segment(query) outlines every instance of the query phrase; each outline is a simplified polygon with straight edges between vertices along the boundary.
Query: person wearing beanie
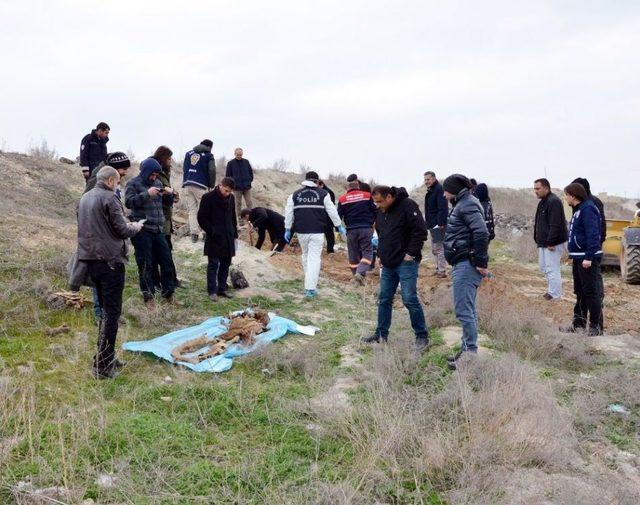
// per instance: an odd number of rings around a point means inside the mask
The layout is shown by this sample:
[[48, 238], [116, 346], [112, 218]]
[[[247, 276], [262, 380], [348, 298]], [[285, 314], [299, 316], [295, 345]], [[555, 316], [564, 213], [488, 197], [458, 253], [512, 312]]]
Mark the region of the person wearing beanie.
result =
[[185, 154], [183, 165], [183, 177], [182, 188], [184, 189], [183, 194], [188, 214], [189, 229], [192, 241], [197, 242], [201, 231], [197, 217], [198, 211], [202, 197], [209, 190], [215, 186], [216, 176], [216, 167], [214, 155], [212, 153], [213, 141], [206, 139]]
[[339, 228], [340, 234], [347, 234], [342, 224], [336, 208], [328, 192], [318, 186], [319, 176], [315, 171], [308, 171], [305, 176], [302, 187], [288, 197], [285, 209], [285, 241], [289, 244], [293, 233], [297, 234], [302, 251], [302, 263], [305, 276], [304, 286], [306, 298], [313, 298], [317, 297], [317, 287], [321, 263], [321, 257], [327, 220], [329, 218], [334, 226]]
[[253, 207], [252, 203], [251, 192], [252, 183], [254, 175], [252, 167], [249, 161], [243, 158], [243, 149], [239, 147], [234, 150], [234, 158], [227, 163], [225, 176], [233, 178], [235, 186], [234, 193], [236, 209], [236, 217], [239, 218], [242, 208], [242, 200], [243, 196], [247, 208], [251, 209]]
[[374, 334], [362, 339], [363, 344], [387, 343], [391, 324], [395, 294], [399, 285], [403, 304], [408, 310], [412, 327], [415, 334], [415, 351], [422, 352], [428, 348], [429, 334], [422, 305], [417, 293], [417, 281], [419, 273], [419, 265], [422, 259], [422, 249], [427, 236], [426, 225], [417, 203], [411, 199], [404, 187], [375, 186], [371, 194], [377, 207], [375, 226], [378, 234], [378, 252], [381, 264], [380, 281], [378, 300], [377, 324]]
[[573, 320], [571, 325], [559, 330], [573, 333], [584, 330], [588, 327], [587, 334], [593, 336], [603, 335], [603, 316], [602, 312], [603, 286], [602, 275], [600, 266], [603, 253], [601, 245], [600, 214], [594, 202], [590, 197], [582, 183], [572, 183], [564, 188], [566, 202], [573, 208], [573, 213], [569, 227], [569, 236], [568, 245], [569, 255], [572, 260], [572, 270], [576, 302], [574, 306]]
[[356, 182], [358, 182], [358, 178], [357, 174], [350, 174], [347, 178], [347, 183]]
[[[109, 166], [115, 169], [119, 175], [118, 182], [114, 190], [115, 194], [122, 206], [122, 197], [121, 178], [125, 177], [131, 164], [128, 156], [124, 153], [119, 151], [107, 154], [105, 161], [100, 163], [93, 171], [86, 183], [84, 193], [88, 192], [96, 187], [97, 181], [97, 175], [101, 168], [105, 166]], [[97, 289], [93, 287], [93, 307], [97, 324], [102, 316], [102, 309]]]
[[448, 359], [449, 368], [455, 370], [459, 359], [464, 356], [476, 354], [478, 337], [476, 300], [478, 288], [483, 278], [488, 276], [488, 252], [489, 234], [485, 221], [483, 207], [477, 198], [471, 194], [472, 182], [462, 174], [455, 174], [446, 178], [443, 183], [444, 195], [453, 206], [447, 220], [444, 242], [445, 257], [452, 268], [453, 293], [455, 314], [462, 327], [461, 347], [460, 351]]
[[589, 181], [585, 178], [580, 177], [573, 180], [572, 183], [577, 183], [583, 186], [586, 192], [588, 198], [594, 203], [600, 214], [600, 223], [601, 243], [604, 243], [606, 239], [607, 228], [606, 225], [606, 219], [604, 205], [602, 201], [599, 198], [592, 194]]
[[[90, 177], [87, 179], [84, 192], [85, 193], [94, 188], [96, 184], [98, 171], [104, 166], [110, 166], [118, 171], [121, 178], [123, 178], [126, 174], [131, 165], [131, 163], [126, 153], [117, 151], [112, 153], [107, 154], [105, 161], [101, 162], [91, 173]], [[119, 182], [115, 192], [115, 193], [118, 198], [122, 200], [121, 186]]]
[[85, 180], [89, 179], [94, 171], [107, 157], [107, 144], [109, 140], [110, 127], [107, 123], [101, 122], [91, 132], [83, 137], [80, 148], [80, 160], [79, 164], [81, 168]]
[[347, 183], [347, 191], [339, 199], [337, 209], [346, 226], [347, 234], [347, 245], [349, 264], [353, 276], [352, 283], [356, 286], [364, 286], [367, 272], [369, 271], [373, 260], [373, 226], [376, 220], [377, 210], [370, 192], [361, 190], [359, 181], [355, 178]]
[[139, 175], [133, 178], [127, 183], [125, 191], [125, 206], [131, 210], [130, 218], [137, 221], [145, 220], [143, 230], [131, 241], [134, 246], [139, 275], [139, 284], [145, 303], [150, 307], [155, 307], [155, 287], [153, 271], [154, 265], [158, 264], [160, 269], [161, 295], [168, 303], [173, 303], [173, 294], [175, 289], [171, 264], [171, 254], [164, 233], [163, 194], [173, 197], [173, 191], [171, 187], [164, 188], [157, 175], [163, 170], [160, 164], [155, 158], [151, 157], [146, 159], [141, 163]]
[[435, 275], [439, 278], [446, 278], [446, 262], [443, 245], [448, 211], [448, 204], [443, 192], [442, 184], [436, 178], [435, 172], [431, 171], [424, 172], [424, 183], [427, 188], [425, 196], [425, 219], [427, 227], [431, 236], [431, 250], [436, 259], [436, 266]]

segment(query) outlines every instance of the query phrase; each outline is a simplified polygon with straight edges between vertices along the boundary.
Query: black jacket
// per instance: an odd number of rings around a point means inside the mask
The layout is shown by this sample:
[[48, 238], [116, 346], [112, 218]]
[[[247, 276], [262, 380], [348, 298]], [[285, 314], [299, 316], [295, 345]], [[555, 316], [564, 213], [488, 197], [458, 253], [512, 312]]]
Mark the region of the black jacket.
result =
[[495, 225], [492, 204], [491, 200], [481, 202], [485, 218], [485, 222], [489, 235], [489, 242], [495, 238]]
[[248, 160], [243, 158], [239, 160], [233, 158], [227, 163], [225, 176], [233, 178], [235, 183], [235, 190], [239, 191], [249, 189], [251, 188], [253, 179], [254, 177], [252, 168]]
[[448, 217], [444, 242], [445, 256], [449, 264], [453, 265], [464, 260], [470, 260], [474, 266], [486, 268], [488, 263], [488, 249], [489, 235], [484, 217], [484, 212], [481, 204], [477, 198], [471, 194], [469, 190], [465, 188], [456, 196], [454, 206]]
[[206, 234], [206, 238], [204, 248], [204, 255], [220, 258], [228, 258], [235, 256], [235, 240], [238, 236], [236, 215], [235, 208], [235, 198], [231, 194], [228, 199], [223, 198], [219, 191], [219, 187], [217, 185], [213, 190], [207, 193], [202, 197], [197, 216], [199, 224]]
[[109, 140], [108, 137], [104, 139], [100, 139], [97, 134], [97, 130], [93, 129], [91, 133], [86, 135], [81, 141], [80, 154], [80, 165], [83, 170], [89, 170], [90, 172], [102, 162], [106, 160], [107, 152], [107, 147], [106, 145]]
[[378, 209], [376, 219], [376, 229], [379, 237], [378, 254], [383, 267], [394, 268], [401, 264], [406, 254], [415, 257], [416, 261], [421, 261], [422, 257], [421, 251], [427, 236], [426, 225], [417, 203], [408, 197], [406, 190], [402, 188], [396, 188], [396, 199], [390, 208], [385, 212]]
[[606, 220], [603, 202], [597, 197], [593, 195], [590, 195], [591, 200], [593, 201], [597, 208], [600, 214], [600, 233], [601, 243], [605, 243], [607, 231], [606, 226]]
[[265, 239], [265, 232], [268, 231], [272, 240], [275, 238], [279, 241], [284, 241], [285, 226], [284, 225], [284, 216], [267, 208], [260, 207], [256, 207], [250, 210], [249, 220], [254, 228], [258, 230], [258, 239], [255, 246], [257, 249], [261, 249]]
[[539, 201], [535, 215], [534, 234], [534, 240], [538, 247], [546, 247], [555, 246], [566, 242], [568, 237], [566, 220], [564, 212], [564, 207], [559, 197], [551, 192]]
[[440, 226], [444, 227], [446, 225], [448, 212], [448, 202], [444, 196], [444, 192], [440, 182], [436, 181], [434, 185], [428, 189], [425, 198], [425, 220], [428, 228], [430, 229], [436, 226]]

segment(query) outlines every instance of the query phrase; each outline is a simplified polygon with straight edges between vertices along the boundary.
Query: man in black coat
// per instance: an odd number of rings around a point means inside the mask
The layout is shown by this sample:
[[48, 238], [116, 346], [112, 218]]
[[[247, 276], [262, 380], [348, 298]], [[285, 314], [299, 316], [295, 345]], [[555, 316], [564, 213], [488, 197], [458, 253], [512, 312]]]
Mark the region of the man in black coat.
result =
[[577, 178], [572, 181], [572, 183], [580, 183], [584, 188], [586, 192], [589, 199], [593, 201], [597, 208], [600, 214], [600, 221], [601, 243], [603, 243], [606, 239], [606, 220], [604, 206], [603, 202], [597, 197], [591, 193], [589, 181], [585, 178]]
[[266, 231], [268, 234], [275, 251], [280, 252], [284, 249], [286, 242], [284, 238], [285, 231], [284, 216], [270, 209], [262, 207], [256, 207], [252, 209], [246, 208], [242, 210], [240, 215], [241, 219], [249, 222], [251, 227], [258, 230], [258, 239], [255, 245], [256, 249], [261, 249], [265, 239]]
[[[326, 225], [325, 229], [326, 249], [327, 253], [334, 253], [335, 243], [335, 227], [330, 217], [327, 217]], [[335, 205], [336, 201], [335, 193], [325, 184], [323, 180], [318, 180], [318, 187], [324, 189], [329, 195], [331, 200]]]
[[225, 177], [212, 191], [204, 195], [201, 201], [197, 216], [199, 225], [206, 234], [204, 249], [204, 255], [208, 256], [207, 283], [209, 298], [214, 302], [218, 301], [219, 296], [230, 298], [234, 297], [227, 290], [227, 280], [232, 259], [236, 252], [236, 243], [238, 235], [234, 193], [235, 183], [232, 178]]
[[488, 250], [489, 234], [485, 221], [483, 207], [477, 198], [471, 194], [472, 184], [465, 175], [455, 174], [446, 178], [443, 183], [444, 196], [454, 207], [448, 217], [444, 245], [446, 259], [452, 267], [453, 294], [455, 315], [462, 327], [461, 349], [456, 355], [448, 358], [449, 369], [456, 369], [456, 363], [463, 354], [477, 354], [478, 320], [476, 305], [477, 291], [483, 278], [488, 276]]
[[238, 147], [234, 152], [234, 158], [227, 163], [225, 176], [233, 179], [235, 184], [234, 193], [237, 217], [239, 216], [242, 208], [242, 198], [244, 197], [245, 203], [247, 208], [253, 208], [251, 191], [252, 183], [254, 177], [253, 170], [249, 160], [243, 158], [243, 149]]
[[382, 266], [378, 302], [378, 316], [377, 327], [374, 334], [362, 340], [366, 343], [382, 343], [387, 341], [392, 318], [394, 296], [399, 284], [403, 303], [409, 312], [412, 327], [416, 337], [415, 348], [421, 352], [428, 347], [428, 330], [422, 305], [417, 294], [417, 281], [419, 270], [419, 264], [422, 258], [422, 248], [427, 236], [426, 225], [417, 203], [410, 199], [405, 189], [385, 186], [375, 186], [372, 193], [373, 199], [378, 208], [376, 220], [376, 228], [379, 237], [378, 253]]
[[545, 178], [541, 178], [534, 181], [534, 192], [539, 201], [535, 215], [534, 240], [538, 248], [539, 265], [547, 280], [548, 284], [547, 292], [542, 296], [547, 300], [560, 299], [562, 294], [561, 262], [568, 236], [566, 219], [562, 201], [551, 190], [549, 181]]
[[426, 224], [431, 236], [432, 253], [436, 258], [436, 268], [435, 275], [440, 278], [446, 278], [446, 260], [444, 254], [444, 248], [443, 244], [448, 212], [448, 204], [443, 192], [442, 186], [433, 171], [427, 171], [424, 175], [424, 182], [428, 189], [425, 198], [425, 218]]
[[110, 128], [108, 124], [104, 122], [100, 122], [92, 132], [84, 136], [81, 142], [80, 153], [80, 165], [84, 178], [88, 181], [92, 173], [100, 164], [106, 160], [107, 154], [107, 143], [109, 139]]

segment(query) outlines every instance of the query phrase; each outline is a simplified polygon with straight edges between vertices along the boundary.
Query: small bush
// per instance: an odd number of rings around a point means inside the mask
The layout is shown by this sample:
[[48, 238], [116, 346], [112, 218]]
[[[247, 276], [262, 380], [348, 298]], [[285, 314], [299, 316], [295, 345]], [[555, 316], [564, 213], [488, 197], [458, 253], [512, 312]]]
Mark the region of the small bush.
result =
[[40, 144], [36, 145], [30, 144], [28, 149], [27, 154], [31, 156], [52, 161], [57, 159], [58, 157], [57, 151], [53, 148], [50, 148], [46, 139], [41, 139]]

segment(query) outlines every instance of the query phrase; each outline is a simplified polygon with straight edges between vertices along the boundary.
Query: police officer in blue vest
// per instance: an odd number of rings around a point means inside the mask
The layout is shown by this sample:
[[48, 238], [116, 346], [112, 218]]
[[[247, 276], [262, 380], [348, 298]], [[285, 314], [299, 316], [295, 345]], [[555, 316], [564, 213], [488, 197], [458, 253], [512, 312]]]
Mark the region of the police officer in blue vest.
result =
[[216, 176], [216, 168], [214, 156], [211, 151], [214, 143], [210, 140], [206, 139], [186, 153], [183, 165], [183, 179], [182, 188], [184, 189], [183, 194], [189, 216], [189, 228], [191, 236], [193, 242], [197, 242], [201, 231], [197, 217], [201, 199], [206, 192], [215, 186]]
[[305, 274], [305, 297], [310, 298], [317, 296], [317, 287], [321, 263], [321, 255], [324, 243], [326, 222], [329, 217], [334, 226], [338, 227], [340, 233], [344, 236], [347, 232], [342, 224], [335, 205], [332, 201], [328, 192], [318, 186], [319, 176], [315, 171], [309, 171], [306, 175], [301, 188], [290, 195], [287, 201], [285, 211], [285, 242], [291, 241], [292, 233], [296, 233], [302, 249], [302, 262]]

